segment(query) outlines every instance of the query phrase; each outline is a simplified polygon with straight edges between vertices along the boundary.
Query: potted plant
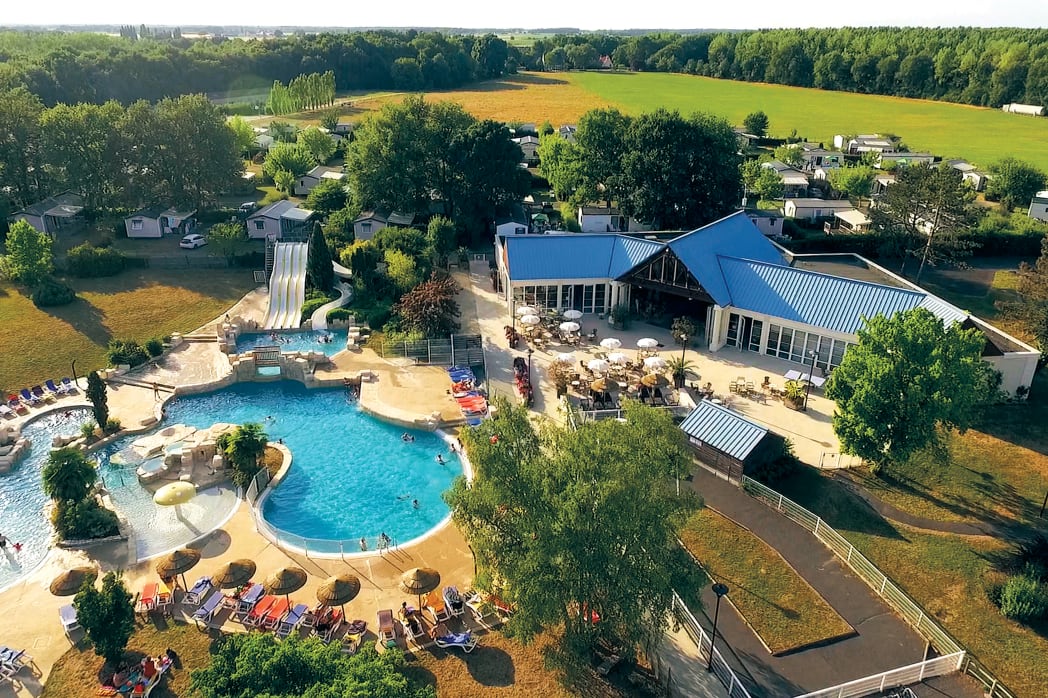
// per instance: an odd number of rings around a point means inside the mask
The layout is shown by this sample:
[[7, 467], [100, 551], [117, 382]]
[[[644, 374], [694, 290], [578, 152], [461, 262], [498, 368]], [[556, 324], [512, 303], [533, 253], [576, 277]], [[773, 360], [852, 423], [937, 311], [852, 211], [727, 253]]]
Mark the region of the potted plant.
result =
[[674, 357], [669, 360], [668, 365], [674, 380], [675, 384], [678, 389], [684, 389], [686, 377], [690, 371], [691, 373], [695, 367], [695, 363], [682, 357]]
[[619, 303], [612, 307], [608, 315], [609, 324], [616, 329], [623, 330], [627, 329], [632, 315], [628, 305], [624, 303]]
[[797, 410], [803, 409], [805, 398], [805, 387], [800, 381], [790, 380], [784, 384], [783, 400], [784, 404], [790, 409]]

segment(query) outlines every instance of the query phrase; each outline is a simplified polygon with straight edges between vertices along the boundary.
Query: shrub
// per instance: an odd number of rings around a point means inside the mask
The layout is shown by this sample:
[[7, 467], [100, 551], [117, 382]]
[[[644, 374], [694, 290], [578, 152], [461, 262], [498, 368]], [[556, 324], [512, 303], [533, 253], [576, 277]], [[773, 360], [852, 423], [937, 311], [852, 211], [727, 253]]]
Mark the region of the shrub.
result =
[[66, 262], [69, 273], [77, 278], [88, 278], [112, 276], [122, 271], [125, 267], [125, 257], [117, 250], [107, 246], [93, 246], [86, 242], [69, 250]]
[[377, 307], [370, 310], [367, 315], [367, 322], [368, 326], [374, 329], [379, 329], [386, 325], [392, 315], [391, 308], [385, 307]]
[[268, 192], [260, 203], [264, 206], [278, 201], [285, 200], [289, 198], [287, 193], [275, 190], [274, 191]]
[[34, 304], [38, 307], [53, 307], [68, 304], [76, 300], [77, 297], [75, 291], [69, 286], [49, 277], [42, 282], [33, 290], [31, 298]]
[[780, 451], [764, 460], [757, 463], [751, 472], [747, 473], [750, 477], [772, 487], [797, 473], [800, 467], [800, 462], [795, 455], [792, 442], [786, 438], [782, 443]]
[[107, 353], [107, 359], [112, 366], [115, 366], [127, 364], [133, 367], [143, 364], [148, 360], [149, 356], [144, 348], [137, 342], [133, 340], [120, 340], [114, 339], [109, 342]]
[[53, 516], [53, 522], [56, 529], [62, 538], [67, 540], [100, 538], [115, 535], [119, 532], [118, 519], [114, 512], [99, 505], [95, 499], [87, 498], [77, 502], [65, 500], [57, 501]]
[[108, 434], [113, 434], [120, 431], [122, 427], [120, 420], [116, 418], [111, 417], [107, 419], [104, 431]]
[[268, 441], [268, 435], [263, 431], [262, 426], [256, 423], [246, 423], [238, 427], [234, 431], [223, 434], [218, 438], [216, 443], [232, 466], [231, 479], [236, 486], [246, 489], [256, 474], [263, 467], [260, 462]]
[[346, 308], [336, 308], [328, 311], [326, 318], [328, 322], [347, 321], [354, 316], [353, 312]]
[[164, 350], [164, 346], [163, 341], [159, 338], [155, 337], [146, 341], [144, 348], [150, 357], [156, 357], [162, 354]]
[[1005, 583], [1000, 595], [1000, 612], [1006, 617], [1022, 623], [1027, 623], [1048, 617], [1048, 585], [1039, 581], [1031, 571], [1025, 570], [1021, 573], [1013, 576]]
[[81, 436], [85, 439], [90, 439], [94, 437], [95, 432], [97, 428], [97, 424], [93, 421], [89, 421], [82, 424], [80, 428], [80, 432]]
[[1029, 574], [1033, 574], [1039, 581], [1048, 582], [1048, 536], [1042, 533], [1037, 533], [1033, 537], [1018, 544], [1011, 557], [1009, 568], [1014, 571], [1024, 571]]
[[315, 311], [322, 306], [330, 301], [330, 299], [323, 297], [306, 300], [303, 304], [301, 317], [302, 321], [310, 319]]

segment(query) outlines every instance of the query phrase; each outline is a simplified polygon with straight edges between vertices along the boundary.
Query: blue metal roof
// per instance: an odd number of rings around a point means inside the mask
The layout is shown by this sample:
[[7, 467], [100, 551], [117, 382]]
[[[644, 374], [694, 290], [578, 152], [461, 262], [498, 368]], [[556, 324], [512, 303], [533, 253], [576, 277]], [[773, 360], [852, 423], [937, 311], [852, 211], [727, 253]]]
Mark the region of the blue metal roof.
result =
[[700, 441], [742, 462], [768, 433], [767, 429], [755, 423], [723, 406], [707, 400], [701, 400], [696, 407], [680, 425], [681, 430], [690, 437]]
[[719, 255], [755, 260], [785, 266], [785, 261], [778, 250], [754, 225], [744, 211], [740, 211], [674, 239], [667, 244], [719, 306], [732, 305], [732, 298], [717, 259]]
[[734, 307], [848, 334], [855, 334], [863, 323], [862, 317], [869, 318], [881, 314], [888, 316], [920, 306], [925, 307], [948, 323], [967, 316], [961, 311], [938, 298], [920, 292], [759, 261], [722, 257], [719, 261]]
[[662, 243], [615, 234], [566, 234], [562, 235], [534, 235], [506, 236], [504, 240], [510, 277], [514, 281], [540, 281], [564, 279], [615, 279], [663, 247]]

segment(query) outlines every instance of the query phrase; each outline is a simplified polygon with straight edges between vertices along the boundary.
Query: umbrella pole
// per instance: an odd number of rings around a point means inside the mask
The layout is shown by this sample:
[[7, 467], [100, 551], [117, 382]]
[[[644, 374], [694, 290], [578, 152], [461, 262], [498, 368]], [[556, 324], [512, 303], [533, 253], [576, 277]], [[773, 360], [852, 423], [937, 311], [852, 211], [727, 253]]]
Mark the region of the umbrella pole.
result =
[[181, 576], [183, 584], [183, 591], [188, 590], [188, 588], [185, 577], [184, 572], [179, 576]]

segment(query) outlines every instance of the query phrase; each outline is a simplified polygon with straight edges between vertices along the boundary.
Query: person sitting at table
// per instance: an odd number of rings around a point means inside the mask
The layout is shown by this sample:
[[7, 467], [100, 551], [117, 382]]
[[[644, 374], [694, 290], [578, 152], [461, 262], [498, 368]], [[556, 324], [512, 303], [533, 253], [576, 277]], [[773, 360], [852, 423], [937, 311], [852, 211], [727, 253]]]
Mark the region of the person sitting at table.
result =
[[156, 664], [153, 658], [150, 656], [142, 659], [142, 677], [148, 681], [152, 679], [157, 672]]

